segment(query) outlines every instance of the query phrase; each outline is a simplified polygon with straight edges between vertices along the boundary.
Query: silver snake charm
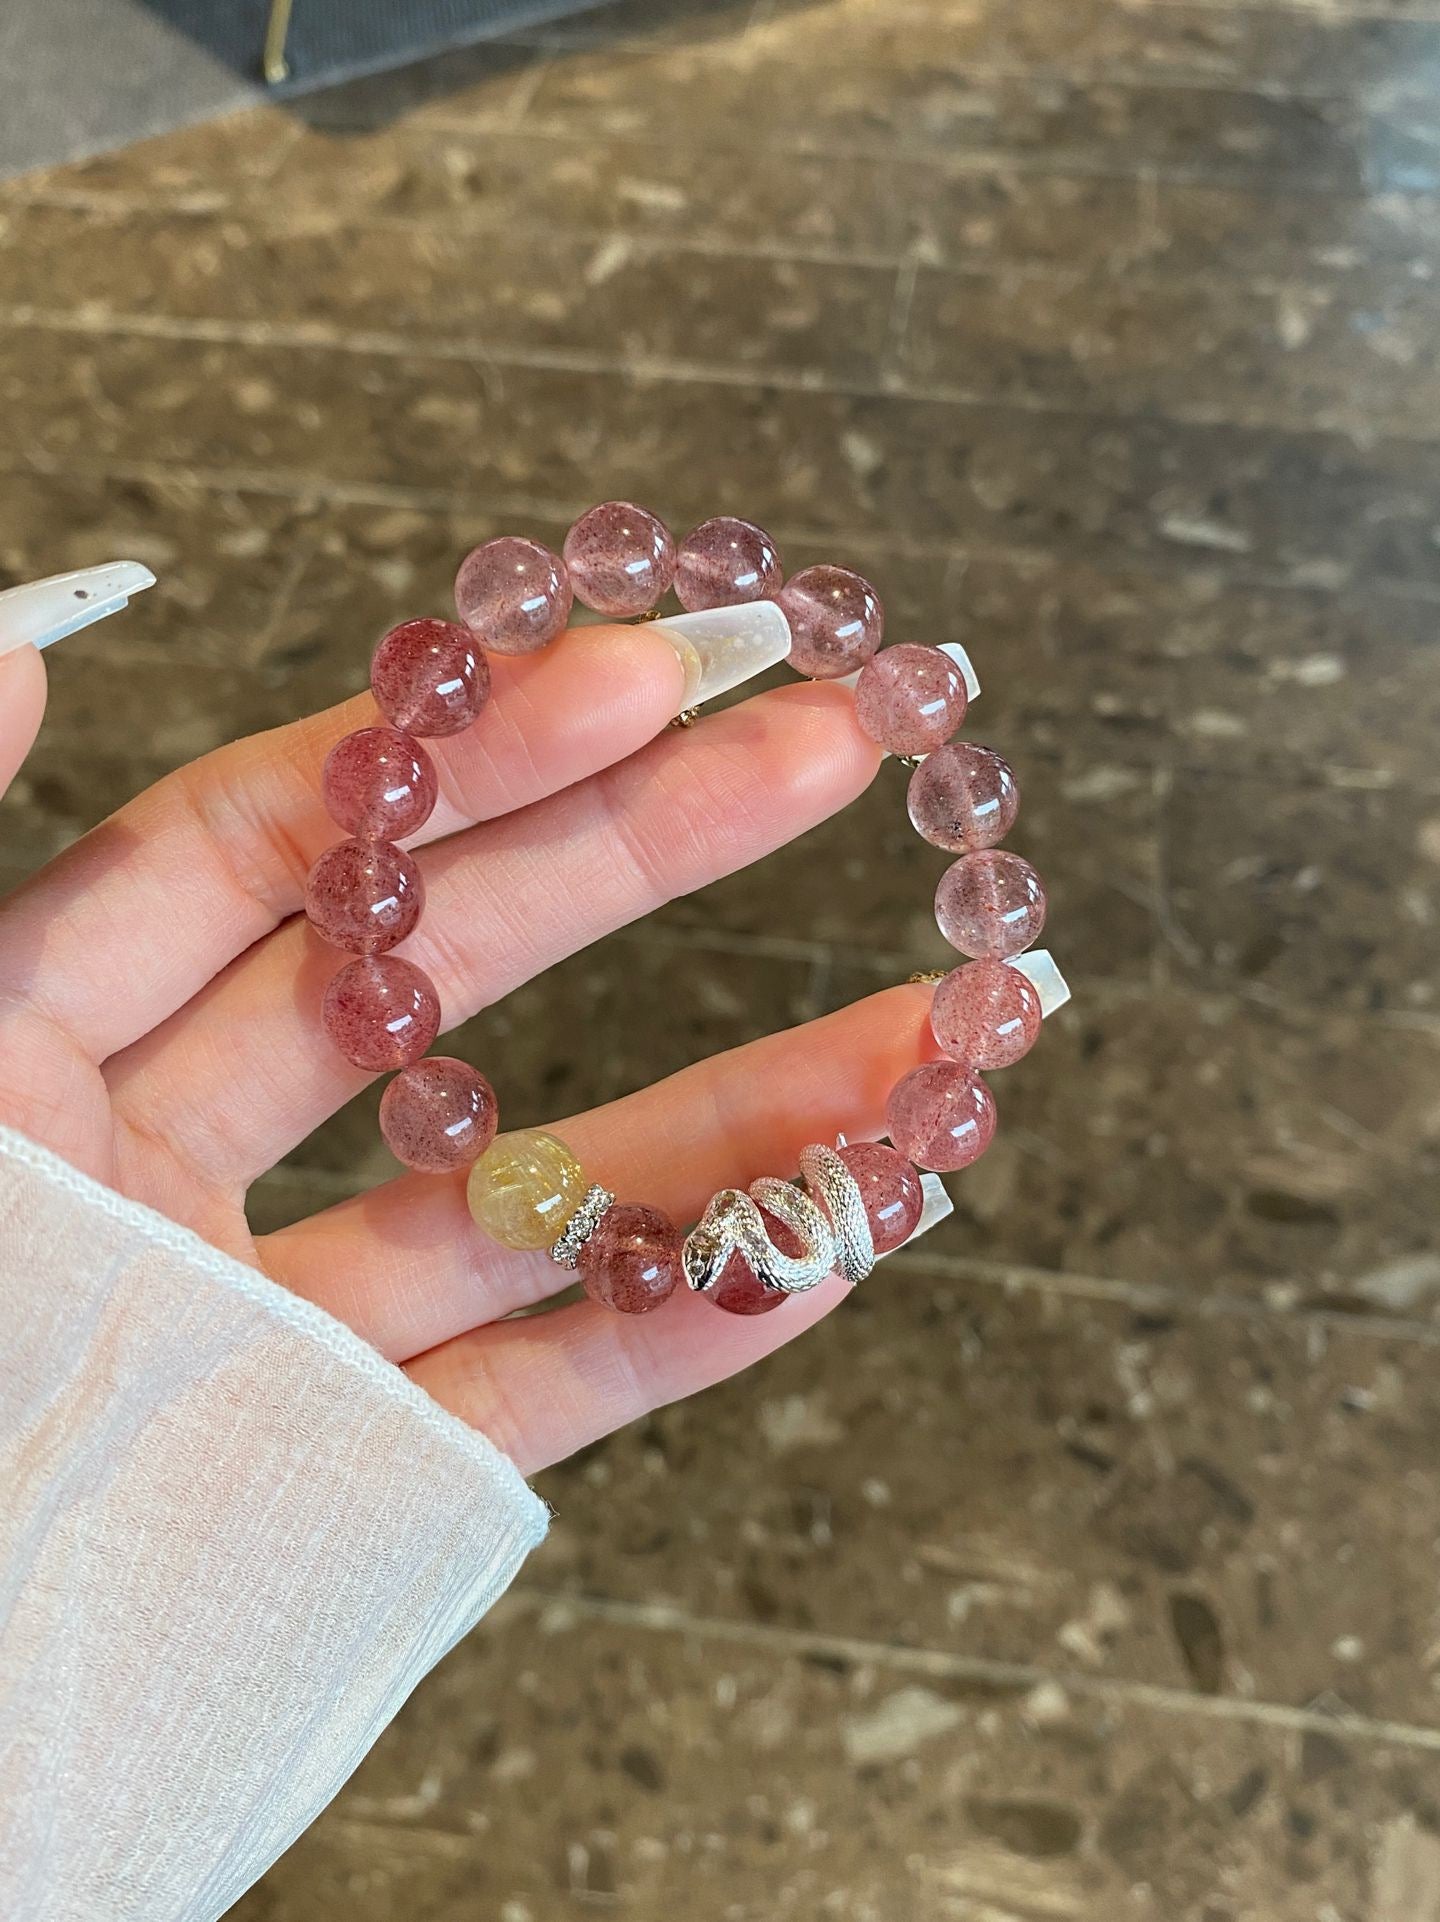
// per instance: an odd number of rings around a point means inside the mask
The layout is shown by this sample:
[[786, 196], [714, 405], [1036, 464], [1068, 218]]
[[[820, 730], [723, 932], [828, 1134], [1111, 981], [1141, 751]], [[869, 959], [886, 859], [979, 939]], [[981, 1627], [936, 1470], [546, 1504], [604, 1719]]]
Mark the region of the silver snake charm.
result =
[[[837, 1270], [853, 1283], [868, 1275], [875, 1262], [873, 1239], [859, 1186], [834, 1150], [817, 1143], [804, 1148], [799, 1158], [806, 1189], [772, 1176], [753, 1181], [748, 1194], [737, 1189], [720, 1190], [712, 1199], [702, 1219], [683, 1244], [682, 1263], [689, 1286], [699, 1293], [713, 1286], [733, 1253], [739, 1251], [765, 1286], [788, 1294], [806, 1292]], [[783, 1254], [769, 1237], [760, 1210], [762, 1205], [794, 1232], [803, 1250], [797, 1257]]]

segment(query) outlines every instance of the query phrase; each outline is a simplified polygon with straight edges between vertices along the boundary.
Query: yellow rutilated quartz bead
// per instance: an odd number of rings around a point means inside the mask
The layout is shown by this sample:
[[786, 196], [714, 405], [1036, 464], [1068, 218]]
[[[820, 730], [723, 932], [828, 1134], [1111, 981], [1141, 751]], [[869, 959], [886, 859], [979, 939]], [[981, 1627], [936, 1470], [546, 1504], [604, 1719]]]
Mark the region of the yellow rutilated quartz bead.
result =
[[541, 1130], [523, 1130], [499, 1135], [471, 1169], [467, 1185], [467, 1201], [472, 1216], [485, 1233], [502, 1245], [519, 1251], [551, 1247], [586, 1194], [589, 1183], [579, 1163], [561, 1140]]

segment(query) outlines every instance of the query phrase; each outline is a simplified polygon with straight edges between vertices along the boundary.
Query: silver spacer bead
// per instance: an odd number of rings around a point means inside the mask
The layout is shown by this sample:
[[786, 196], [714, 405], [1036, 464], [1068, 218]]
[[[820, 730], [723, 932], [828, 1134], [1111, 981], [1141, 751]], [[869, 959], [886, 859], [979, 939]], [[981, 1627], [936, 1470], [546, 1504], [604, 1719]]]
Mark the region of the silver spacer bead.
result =
[[615, 1203], [616, 1195], [602, 1186], [595, 1185], [590, 1187], [550, 1250], [550, 1258], [565, 1269], [575, 1269], [580, 1251], [607, 1211]]

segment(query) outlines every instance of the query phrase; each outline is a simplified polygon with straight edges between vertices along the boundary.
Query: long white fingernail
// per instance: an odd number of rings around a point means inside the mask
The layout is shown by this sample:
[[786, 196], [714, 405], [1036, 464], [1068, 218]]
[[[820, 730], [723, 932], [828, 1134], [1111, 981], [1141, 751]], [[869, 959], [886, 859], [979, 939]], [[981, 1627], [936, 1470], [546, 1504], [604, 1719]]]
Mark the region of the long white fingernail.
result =
[[968, 702], [972, 702], [981, 694], [981, 684], [976, 669], [966, 649], [960, 643], [941, 643], [938, 650], [947, 655], [960, 670], [964, 683]]
[[0, 592], [0, 656], [29, 644], [41, 649], [125, 607], [130, 597], [154, 585], [156, 576], [145, 566], [135, 562], [116, 562], [55, 576]]
[[924, 1172], [920, 1175], [923, 1199], [922, 1211], [914, 1229], [900, 1247], [908, 1246], [954, 1212], [954, 1205], [939, 1175], [931, 1172]]
[[1047, 1017], [1072, 999], [1071, 990], [1050, 952], [1044, 949], [1036, 949], [1011, 957], [1008, 964], [1027, 977], [1035, 988], [1040, 1000], [1042, 1018]]
[[651, 623], [651, 630], [664, 636], [672, 645], [687, 677], [681, 709], [697, 706], [714, 699], [766, 671], [788, 656], [791, 643], [790, 625], [777, 603], [763, 600], [738, 605], [699, 610]]

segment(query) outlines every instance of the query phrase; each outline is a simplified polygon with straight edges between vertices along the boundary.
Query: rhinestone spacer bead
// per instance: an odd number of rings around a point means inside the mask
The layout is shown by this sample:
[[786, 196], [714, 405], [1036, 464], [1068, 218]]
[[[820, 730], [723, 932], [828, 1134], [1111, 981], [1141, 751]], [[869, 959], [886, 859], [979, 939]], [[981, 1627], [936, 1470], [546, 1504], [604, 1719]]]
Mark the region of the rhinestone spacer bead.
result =
[[594, 1185], [589, 1188], [550, 1251], [550, 1258], [565, 1269], [575, 1269], [580, 1251], [606, 1212], [616, 1201], [616, 1195], [602, 1186]]

